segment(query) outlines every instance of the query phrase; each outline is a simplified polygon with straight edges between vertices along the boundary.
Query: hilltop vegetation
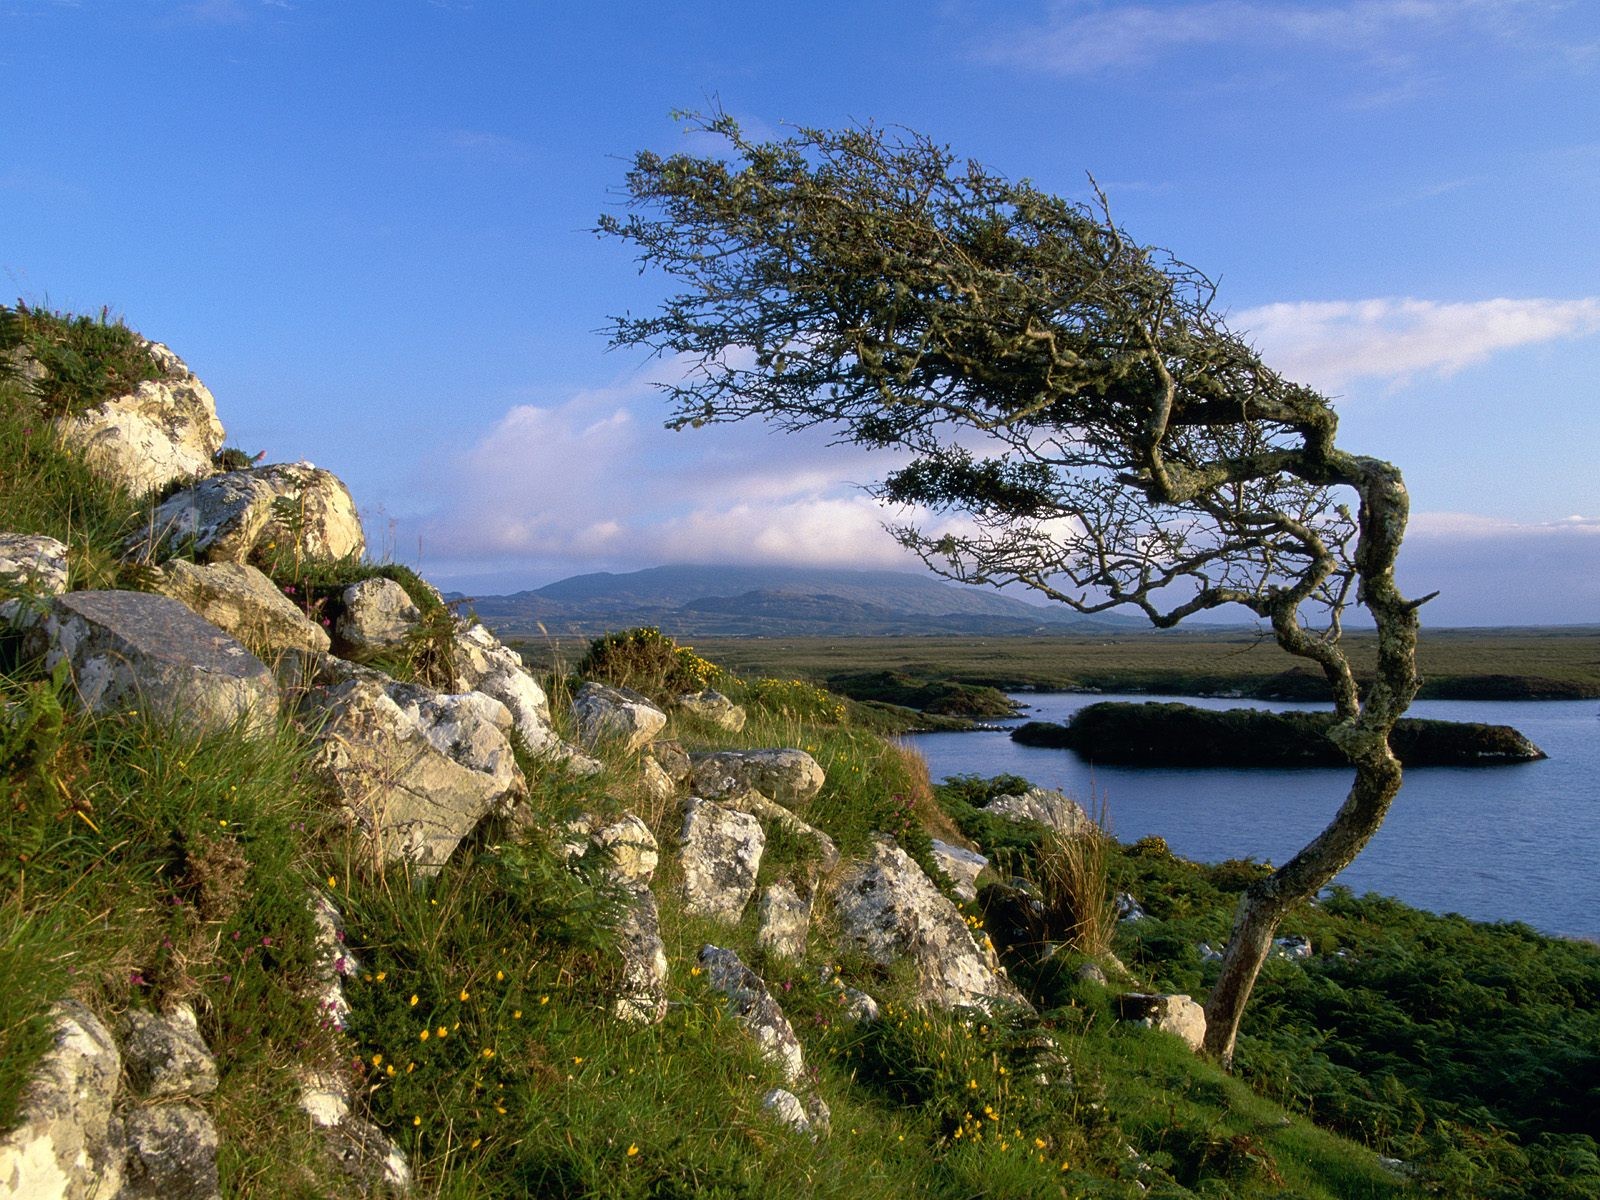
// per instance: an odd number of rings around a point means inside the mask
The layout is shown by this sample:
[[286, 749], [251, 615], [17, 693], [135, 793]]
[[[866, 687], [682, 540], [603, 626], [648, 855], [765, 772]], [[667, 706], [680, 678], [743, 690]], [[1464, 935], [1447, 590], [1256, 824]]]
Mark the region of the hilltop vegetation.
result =
[[[1600, 1110], [1600, 952], [1514, 926], [1485, 926], [1340, 893], [1293, 916], [1284, 932], [1306, 938], [1309, 957], [1270, 961], [1229, 1077], [1171, 1036], [1115, 1019], [1117, 993], [1140, 987], [1203, 994], [1213, 975], [1200, 945], [1218, 940], [1255, 863], [1186, 864], [1155, 841], [1108, 847], [1092, 904], [1129, 892], [1148, 915], [1104, 927], [1128, 973], [1101, 959], [1110, 986], [1079, 973], [1091, 961], [1065, 908], [1044, 931], [1055, 951], [1003, 929], [1010, 877], [1048, 878], [1050, 843], [1039, 828], [1000, 821], [984, 805], [1027, 786], [1015, 778], [931, 786], [919, 761], [878, 734], [886, 717], [786, 672], [744, 674], [658, 637], [628, 636], [594, 644], [583, 671], [664, 699], [680, 686], [714, 686], [749, 714], [736, 734], [675, 707], [662, 734], [690, 750], [750, 746], [802, 747], [826, 770], [822, 791], [797, 809], [849, 857], [887, 836], [929, 868], [933, 838], [977, 843], [999, 868], [962, 912], [975, 928], [989, 927], [1038, 1016], [913, 1008], [916, 980], [836, 949], [823, 923], [795, 960], [762, 949], [751, 913], [731, 928], [688, 913], [678, 898], [681, 803], [643, 788], [639, 756], [610, 748], [588, 776], [520, 750], [528, 819], [480, 829], [434, 874], [378, 860], [346, 820], [301, 722], [199, 735], [140, 706], [93, 716], [8, 633], [0, 657], [0, 1127], [13, 1121], [30, 1071], [50, 1043], [49, 1006], [70, 994], [114, 1025], [121, 1013], [192, 1002], [221, 1077], [206, 1106], [218, 1129], [223, 1194], [272, 1198], [357, 1195], [357, 1186], [330, 1162], [296, 1101], [302, 1071], [347, 1079], [359, 1106], [405, 1153], [418, 1195], [1121, 1197], [1583, 1197], [1600, 1190], [1594, 1114]], [[34, 386], [14, 374], [0, 378], [0, 531], [48, 534], [68, 544], [73, 587], [139, 586], [147, 577], [121, 554], [146, 505], [87, 468], [57, 440]], [[637, 813], [664, 848], [657, 881], [670, 1007], [659, 1025], [613, 1020], [622, 901], [604, 855], [566, 849], [568, 819]], [[777, 1077], [696, 962], [706, 941], [735, 948], [781, 1000], [832, 1115], [832, 1134], [814, 1141], [782, 1128], [761, 1107]], [[416, 633], [377, 665], [424, 686], [456, 626], [419, 579], [392, 565], [279, 555], [263, 562], [276, 583], [317, 619], [332, 622], [347, 584], [373, 576], [397, 579], [424, 610]], [[343, 914], [350, 1014], [341, 1032], [325, 1012], [311, 895], [329, 898]], [[38, 319], [91, 364], [115, 325]], [[576, 737], [567, 699], [579, 677], [564, 663], [542, 677], [561, 735]], [[842, 1019], [836, 978], [874, 994], [883, 1017], [861, 1025]], [[769, 875], [806, 858], [806, 846], [774, 838], [761, 868]]]

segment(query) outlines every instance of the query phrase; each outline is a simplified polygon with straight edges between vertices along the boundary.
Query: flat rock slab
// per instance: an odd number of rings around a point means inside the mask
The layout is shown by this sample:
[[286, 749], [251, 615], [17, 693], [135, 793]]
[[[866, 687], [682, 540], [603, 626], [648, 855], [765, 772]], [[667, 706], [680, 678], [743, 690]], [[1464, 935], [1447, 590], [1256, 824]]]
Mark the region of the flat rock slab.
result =
[[174, 559], [152, 573], [151, 588], [181, 602], [207, 620], [262, 653], [290, 648], [323, 653], [331, 646], [328, 632], [307, 617], [263, 572], [248, 564], [224, 563], [205, 565]]
[[1035, 787], [1022, 794], [1003, 796], [992, 801], [984, 811], [1014, 821], [1033, 821], [1043, 825], [1061, 835], [1070, 837], [1089, 831], [1094, 824], [1093, 820], [1079, 804], [1059, 791]]
[[826, 777], [821, 767], [811, 755], [799, 749], [786, 748], [748, 751], [732, 751], [692, 754], [690, 787], [695, 794], [710, 799], [753, 790], [788, 807], [805, 804], [820, 792]]
[[48, 613], [29, 631], [27, 649], [43, 656], [47, 671], [63, 660], [69, 664], [76, 696], [86, 709], [100, 714], [137, 706], [173, 719], [198, 732], [214, 732], [244, 720], [250, 729], [263, 730], [273, 723], [279, 708], [279, 691], [271, 671], [237, 640], [170, 597], [127, 591], [78, 591], [55, 598]]

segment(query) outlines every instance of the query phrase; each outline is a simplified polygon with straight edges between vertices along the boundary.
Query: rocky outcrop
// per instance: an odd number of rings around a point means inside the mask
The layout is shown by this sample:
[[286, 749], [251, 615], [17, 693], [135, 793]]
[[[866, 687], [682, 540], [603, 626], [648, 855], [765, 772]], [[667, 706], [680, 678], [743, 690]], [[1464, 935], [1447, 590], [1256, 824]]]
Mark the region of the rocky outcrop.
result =
[[299, 701], [299, 716], [318, 743], [315, 762], [329, 776], [351, 821], [365, 834], [381, 862], [406, 861], [433, 871], [446, 861], [459, 842], [490, 814], [508, 814], [527, 789], [507, 741], [512, 719], [503, 704], [481, 693], [443, 694], [418, 685], [400, 683], [376, 671], [325, 658]]
[[559, 760], [578, 773], [593, 774], [602, 769], [601, 764], [561, 739], [552, 726], [548, 696], [523, 665], [520, 655], [500, 642], [486, 627], [472, 620], [460, 620], [457, 627], [451, 653], [457, 691], [480, 691], [505, 704], [525, 748], [535, 756]]
[[1206, 1030], [1206, 1021], [1203, 1007], [1186, 994], [1156, 994], [1129, 992], [1116, 998], [1119, 1015], [1122, 1020], [1172, 1033], [1183, 1039], [1192, 1050], [1199, 1051], [1203, 1044]]
[[739, 920], [753, 893], [766, 838], [759, 821], [750, 815], [692, 796], [687, 803], [679, 841], [683, 901], [687, 913], [733, 924]]
[[339, 655], [359, 661], [403, 645], [422, 619], [422, 613], [401, 584], [391, 579], [379, 576], [362, 580], [344, 589], [338, 617], [333, 625], [333, 634]]
[[29, 604], [39, 605], [47, 598], [65, 593], [68, 586], [68, 548], [54, 538], [41, 535], [0, 533], [0, 628], [10, 625]]
[[1019, 795], [1002, 796], [991, 802], [983, 811], [1015, 821], [1032, 821], [1043, 825], [1057, 834], [1069, 837], [1088, 831], [1095, 823], [1079, 804], [1058, 791], [1034, 787]]
[[145, 528], [128, 540], [124, 550], [129, 557], [158, 562], [180, 554], [204, 562], [243, 562], [290, 549], [309, 559], [338, 559], [361, 556], [366, 545], [353, 500], [344, 484], [329, 472], [303, 462], [239, 470], [215, 475], [172, 496], [149, 513]]
[[325, 653], [331, 645], [328, 633], [293, 604], [266, 575], [251, 565], [236, 563], [198, 564], [176, 558], [151, 572], [147, 582], [151, 590], [178, 600], [207, 621], [226, 631], [260, 656], [291, 649]]
[[679, 695], [675, 701], [677, 707], [710, 724], [729, 732], [739, 732], [744, 728], [747, 718], [746, 710], [735, 704], [726, 695], [711, 689], [707, 689], [700, 692]]
[[811, 755], [799, 749], [771, 749], [767, 750], [713, 752], [690, 755], [691, 767], [690, 787], [695, 794], [712, 800], [731, 794], [755, 791], [787, 807], [801, 806], [816, 796], [825, 782], [825, 772]]
[[213, 457], [223, 446], [224, 434], [211, 393], [173, 352], [158, 344], [150, 344], [149, 351], [165, 374], [163, 378], [141, 382], [134, 391], [55, 421], [63, 442], [77, 449], [94, 469], [122, 484], [136, 496], [164, 487], [173, 482], [193, 480], [213, 473]]
[[[134, 1010], [124, 1016], [121, 1050], [104, 1024], [78, 1002], [67, 1000], [55, 1006], [56, 1043], [36, 1068], [21, 1100], [22, 1122], [0, 1141], [0, 1194], [40, 1200], [210, 1200], [220, 1197], [216, 1129], [208, 1113], [197, 1102], [217, 1088], [217, 1065], [198, 1033], [193, 1011], [184, 1006], [165, 1015]], [[125, 1067], [128, 1087], [119, 1092], [119, 1080]]]
[[89, 711], [103, 714], [138, 706], [203, 734], [240, 723], [248, 730], [263, 731], [272, 726], [279, 708], [279, 691], [271, 671], [239, 642], [170, 597], [126, 591], [78, 591], [57, 597], [27, 632], [27, 651], [43, 656], [46, 671], [65, 661], [69, 666], [75, 697]]
[[638, 693], [589, 681], [583, 685], [573, 699], [572, 709], [579, 742], [587, 749], [593, 750], [603, 746], [614, 747], [624, 753], [634, 753], [644, 748], [666, 725], [667, 715]]
[[907, 854], [887, 838], [879, 838], [867, 860], [845, 864], [832, 880], [833, 914], [844, 941], [885, 967], [905, 958], [914, 968], [919, 1003], [942, 1008], [971, 1006], [990, 1011], [1007, 1006], [1028, 1007], [1027, 1001], [1002, 973], [996, 954], [986, 937], [980, 945], [960, 913]]
[[122, 1058], [108, 1028], [76, 1001], [63, 1001], [52, 1011], [56, 1027], [55, 1043], [34, 1072], [21, 1101], [21, 1123], [0, 1141], [0, 1193], [9, 1196], [86, 1200], [98, 1196], [116, 1196], [122, 1184], [125, 1149], [123, 1125], [112, 1111]]

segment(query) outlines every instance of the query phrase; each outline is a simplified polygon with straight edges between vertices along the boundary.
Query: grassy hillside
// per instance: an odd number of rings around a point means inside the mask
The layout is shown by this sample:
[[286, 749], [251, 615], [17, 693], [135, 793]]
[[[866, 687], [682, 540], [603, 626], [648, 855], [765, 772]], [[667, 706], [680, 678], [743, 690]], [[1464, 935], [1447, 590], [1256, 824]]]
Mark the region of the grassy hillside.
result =
[[[412, 1161], [418, 1195], [450, 1197], [1213, 1197], [1594, 1196], [1600, 1188], [1595, 1144], [1600, 955], [1593, 949], [1342, 895], [1293, 919], [1318, 952], [1311, 961], [1271, 963], [1239, 1045], [1240, 1074], [1229, 1078], [1166, 1035], [1113, 1020], [1114, 991], [1142, 985], [1203, 993], [1209, 977], [1198, 943], [1220, 944], [1234, 899], [1258, 868], [1183, 864], [1154, 842], [1111, 848], [1096, 887], [1133, 892], [1151, 916], [1115, 927], [1113, 948], [1132, 972], [1109, 989], [1077, 978], [1079, 950], [1042, 958], [1036, 944], [1007, 945], [1013, 975], [1041, 1011], [1036, 1019], [922, 1012], [908, 1007], [911, 980], [834, 951], [819, 931], [802, 963], [765, 956], [748, 917], [733, 930], [687, 916], [675, 900], [677, 805], [650, 800], [626, 756], [589, 778], [526, 759], [534, 821], [520, 832], [486, 829], [430, 880], [373, 861], [342, 824], [300, 732], [287, 722], [265, 740], [229, 733], [199, 739], [135, 709], [91, 719], [9, 639], [0, 648], [0, 1122], [9, 1123], [28, 1072], [48, 1041], [47, 1006], [70, 992], [110, 1021], [127, 1008], [191, 1000], [222, 1073], [211, 1107], [221, 1138], [224, 1195], [269, 1198], [355, 1195], [322, 1154], [294, 1100], [297, 1071], [341, 1072]], [[827, 786], [801, 813], [851, 854], [885, 832], [926, 863], [932, 836], [978, 840], [1011, 873], [1039, 875], [1045, 860], [1034, 831], [1001, 825], [974, 804], [1021, 781], [961, 781], [935, 794], [918, 759], [879, 737], [859, 709], [785, 671], [751, 679], [707, 671], [751, 716], [737, 737], [678, 713], [666, 732], [689, 747], [804, 746], [827, 770]], [[114, 552], [139, 505], [98, 481], [55, 444], [32, 388], [0, 377], [0, 530], [50, 533], [71, 545], [75, 586], [131, 585]], [[591, 855], [569, 865], [556, 852], [557, 830], [574, 812], [638, 812], [664, 845], [656, 886], [672, 973], [667, 1020], [640, 1028], [611, 1020], [618, 898]], [[781, 998], [832, 1113], [833, 1135], [813, 1143], [773, 1124], [759, 1102], [776, 1079], [694, 965], [704, 941], [736, 947]], [[309, 896], [316, 890], [344, 911], [347, 946], [360, 960], [348, 1033], [332, 1029], [316, 1010]], [[320, 595], [368, 565], [287, 563], [278, 582]], [[835, 975], [878, 996], [885, 1018], [866, 1026], [841, 1021], [830, 982]], [[46, 329], [91, 363], [107, 327], [57, 322]], [[965, 912], [1004, 943], [994, 892]], [[546, 678], [558, 713], [573, 681], [565, 669]], [[1041, 1062], [1041, 1033], [1065, 1061]]]

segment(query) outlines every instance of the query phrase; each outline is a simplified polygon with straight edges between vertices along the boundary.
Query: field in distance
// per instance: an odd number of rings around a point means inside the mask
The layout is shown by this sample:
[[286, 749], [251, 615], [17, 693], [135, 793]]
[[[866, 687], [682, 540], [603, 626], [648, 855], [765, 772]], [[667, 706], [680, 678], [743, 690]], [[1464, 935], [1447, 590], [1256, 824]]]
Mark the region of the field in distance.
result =
[[[1092, 691], [1244, 696], [1281, 699], [1322, 699], [1328, 694], [1318, 671], [1284, 653], [1270, 638], [1244, 631], [1147, 632], [1125, 636], [696, 638], [696, 651], [741, 675], [810, 679], [853, 695], [848, 678], [886, 672], [918, 679], [944, 679], [1014, 691]], [[1424, 699], [1579, 699], [1600, 697], [1600, 626], [1424, 631], [1420, 649]], [[1375, 638], [1355, 632], [1345, 636], [1357, 664], [1373, 661]], [[581, 644], [565, 648], [571, 660], [583, 653]], [[524, 647], [534, 659], [542, 656], [536, 642]]]

